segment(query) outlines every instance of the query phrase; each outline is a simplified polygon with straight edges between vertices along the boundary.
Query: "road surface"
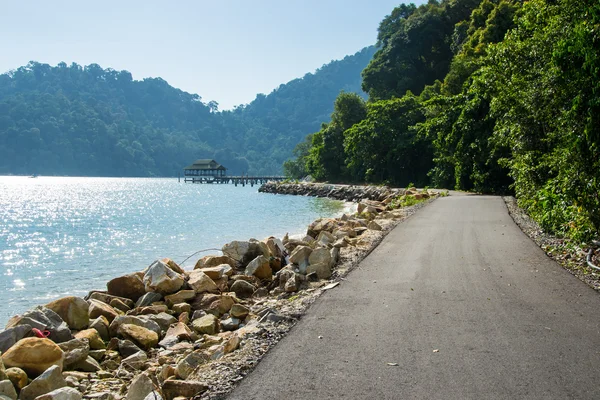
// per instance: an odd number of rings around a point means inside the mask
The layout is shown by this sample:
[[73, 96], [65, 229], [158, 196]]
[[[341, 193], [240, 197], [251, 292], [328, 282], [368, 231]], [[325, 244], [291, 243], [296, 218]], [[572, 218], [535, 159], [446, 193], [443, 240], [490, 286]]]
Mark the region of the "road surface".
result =
[[600, 295], [551, 260], [514, 225], [501, 198], [489, 196], [451, 196], [438, 199], [396, 227], [341, 285], [320, 297], [302, 319], [241, 383], [227, 399], [331, 400], [336, 399], [600, 399]]

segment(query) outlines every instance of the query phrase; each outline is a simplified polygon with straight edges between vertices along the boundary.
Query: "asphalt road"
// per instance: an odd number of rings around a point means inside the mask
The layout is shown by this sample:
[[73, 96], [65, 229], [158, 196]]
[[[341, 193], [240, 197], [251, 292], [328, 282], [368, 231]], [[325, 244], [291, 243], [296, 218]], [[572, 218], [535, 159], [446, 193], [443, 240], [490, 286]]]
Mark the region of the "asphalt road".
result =
[[309, 309], [307, 314], [238, 386], [228, 399], [311, 399], [600, 399], [600, 296], [551, 260], [521, 232], [511, 219], [501, 198], [488, 196], [451, 196], [438, 199], [395, 228], [369, 257], [338, 287], [326, 293]]

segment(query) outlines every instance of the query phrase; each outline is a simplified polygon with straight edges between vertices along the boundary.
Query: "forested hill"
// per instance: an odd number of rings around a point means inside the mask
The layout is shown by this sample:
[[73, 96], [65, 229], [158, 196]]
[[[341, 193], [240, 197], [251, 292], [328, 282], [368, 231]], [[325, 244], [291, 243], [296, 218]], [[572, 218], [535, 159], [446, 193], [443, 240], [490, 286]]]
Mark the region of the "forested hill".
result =
[[369, 62], [375, 50], [371, 47], [338, 61], [334, 61], [309, 74], [281, 86], [268, 95], [259, 95], [251, 104], [219, 113], [217, 103], [204, 101], [200, 96], [174, 88], [161, 78], [150, 78], [139, 81], [133, 80], [130, 72], [105, 69], [96, 64], [85, 66], [61, 63], [55, 66], [34, 62], [0, 76], [0, 174], [28, 174], [98, 176], [175, 176], [187, 165], [197, 158], [214, 158], [229, 168], [231, 173], [279, 173], [282, 164], [291, 154], [291, 149], [309, 133], [317, 130], [333, 111], [333, 102], [340, 91], [361, 92], [360, 73]]

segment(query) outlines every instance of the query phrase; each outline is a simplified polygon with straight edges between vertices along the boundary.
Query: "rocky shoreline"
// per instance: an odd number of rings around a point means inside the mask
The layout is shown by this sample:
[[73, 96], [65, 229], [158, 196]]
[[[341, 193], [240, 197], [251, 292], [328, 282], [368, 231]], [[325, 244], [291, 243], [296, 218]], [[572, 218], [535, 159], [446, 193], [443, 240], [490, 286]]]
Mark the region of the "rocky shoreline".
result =
[[0, 399], [46, 400], [51, 399], [124, 399], [128, 400], [198, 398], [211, 399], [222, 398], [298, 320], [310, 304], [324, 291], [333, 289], [353, 267], [373, 249], [389, 230], [438, 194], [414, 189], [400, 190], [378, 187], [339, 186], [311, 184], [301, 185], [269, 184], [260, 191], [317, 195], [324, 192], [329, 197], [358, 202], [358, 213], [337, 218], [319, 219], [310, 224], [304, 237], [299, 239], [270, 237], [263, 240], [233, 241], [222, 246], [222, 255], [205, 256], [199, 259], [192, 271], [186, 271], [170, 259], [157, 260], [145, 269], [109, 280], [105, 291], [92, 291], [84, 298], [68, 296], [35, 308], [10, 319], [0, 337]]

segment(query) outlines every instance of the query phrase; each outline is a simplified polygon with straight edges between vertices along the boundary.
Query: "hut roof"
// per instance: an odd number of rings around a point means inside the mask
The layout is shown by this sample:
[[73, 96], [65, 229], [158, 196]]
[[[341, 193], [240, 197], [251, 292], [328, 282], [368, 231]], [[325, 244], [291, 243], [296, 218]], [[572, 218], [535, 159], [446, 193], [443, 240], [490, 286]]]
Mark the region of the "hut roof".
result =
[[183, 169], [186, 170], [226, 170], [227, 168], [219, 164], [219, 163], [212, 159], [197, 159], [193, 164], [188, 166]]

